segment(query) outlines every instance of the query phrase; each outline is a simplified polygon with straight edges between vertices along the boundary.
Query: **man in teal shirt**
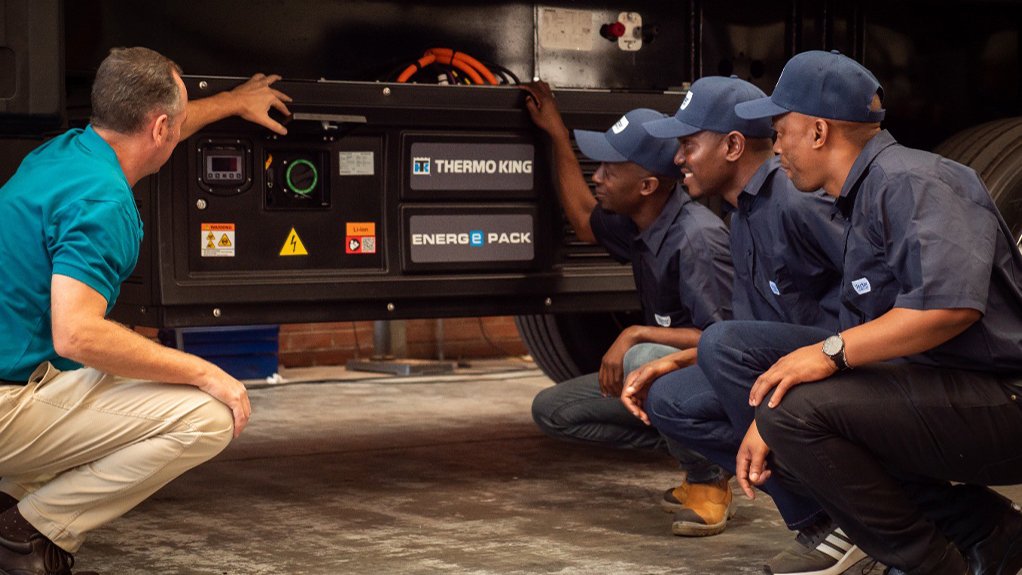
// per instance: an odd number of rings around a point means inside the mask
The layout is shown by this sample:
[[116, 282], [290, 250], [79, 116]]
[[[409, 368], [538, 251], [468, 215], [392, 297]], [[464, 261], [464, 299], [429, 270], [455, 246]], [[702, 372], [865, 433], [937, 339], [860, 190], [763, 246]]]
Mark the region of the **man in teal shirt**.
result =
[[143, 230], [130, 187], [165, 164], [177, 143], [209, 123], [235, 114], [282, 134], [287, 131], [266, 114], [271, 106], [286, 114], [288, 97], [270, 86], [280, 77], [257, 75], [234, 90], [189, 104], [178, 65], [146, 48], [114, 49], [99, 67], [92, 92], [93, 114], [88, 128], [66, 132], [31, 153], [0, 192], [0, 255], [7, 276], [0, 287], [0, 477], [0, 573], [70, 574], [73, 558], [87, 532], [125, 513], [175, 477], [218, 454], [246, 426], [251, 410], [245, 387], [221, 369], [197, 357], [159, 345], [105, 318], [118, 296], [120, 284], [134, 269]]

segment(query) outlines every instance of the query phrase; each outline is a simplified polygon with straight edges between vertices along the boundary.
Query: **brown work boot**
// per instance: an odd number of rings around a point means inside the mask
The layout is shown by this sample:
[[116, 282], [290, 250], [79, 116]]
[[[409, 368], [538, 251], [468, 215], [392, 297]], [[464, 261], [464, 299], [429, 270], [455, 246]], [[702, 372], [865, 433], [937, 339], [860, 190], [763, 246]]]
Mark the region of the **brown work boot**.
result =
[[661, 505], [663, 510], [668, 513], [674, 513], [680, 511], [685, 508], [684, 503], [687, 499], [690, 485], [686, 479], [681, 482], [678, 486], [665, 491], [661, 500]]
[[[0, 573], [7, 575], [72, 575], [72, 568], [74, 564], [73, 556], [56, 545], [42, 535], [37, 533], [26, 542], [13, 541], [0, 537]], [[97, 575], [93, 572], [78, 572], [77, 575]]]
[[694, 537], [716, 535], [725, 530], [727, 520], [734, 516], [736, 509], [729, 483], [729, 477], [724, 477], [715, 482], [709, 483], [690, 483], [686, 480], [678, 487], [665, 491], [661, 503], [664, 510], [674, 513], [672, 531], [675, 535]]

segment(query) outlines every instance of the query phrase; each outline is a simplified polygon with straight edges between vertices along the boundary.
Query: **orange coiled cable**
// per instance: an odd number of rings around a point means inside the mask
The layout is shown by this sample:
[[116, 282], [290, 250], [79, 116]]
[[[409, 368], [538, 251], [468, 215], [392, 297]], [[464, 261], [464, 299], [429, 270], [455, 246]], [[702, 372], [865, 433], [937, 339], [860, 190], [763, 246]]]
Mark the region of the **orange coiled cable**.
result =
[[471, 80], [474, 84], [483, 84], [484, 80], [476, 70], [469, 64], [466, 61], [452, 57], [449, 55], [444, 55], [427, 52], [427, 54], [435, 57], [436, 61], [442, 64], [446, 64], [458, 69], [465, 73]]
[[416, 62], [408, 66], [397, 78], [397, 82], [402, 83], [406, 82], [409, 78], [419, 70], [435, 62], [436, 58], [434, 55], [427, 53]]
[[[453, 64], [460, 61], [466, 64], [479, 74], [475, 76], [481, 75], [490, 85], [496, 85], [499, 83], [496, 78], [488, 68], [476, 59], [469, 55], [461, 52], [456, 52], [449, 48], [430, 48], [425, 53], [435, 55], [439, 62]], [[475, 83], [482, 84], [484, 80], [480, 79]], [[450, 60], [446, 62], [444, 60]]]

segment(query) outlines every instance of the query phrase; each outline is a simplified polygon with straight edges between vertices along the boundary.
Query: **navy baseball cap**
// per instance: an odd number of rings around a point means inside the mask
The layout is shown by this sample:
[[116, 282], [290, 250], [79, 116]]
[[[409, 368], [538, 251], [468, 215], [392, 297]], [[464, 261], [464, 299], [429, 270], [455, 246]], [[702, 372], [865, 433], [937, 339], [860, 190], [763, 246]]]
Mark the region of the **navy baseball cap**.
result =
[[744, 119], [735, 114], [735, 105], [741, 103], [767, 97], [764, 92], [752, 84], [736, 77], [711, 76], [702, 78], [693, 83], [678, 110], [673, 117], [645, 123], [644, 127], [648, 133], [657, 138], [677, 138], [691, 135], [701, 131], [709, 131], [723, 134], [736, 131], [749, 138], [768, 138], [772, 136], [772, 127], [768, 118]]
[[870, 123], [883, 121], [885, 110], [870, 110], [870, 106], [875, 95], [883, 93], [879, 82], [869, 70], [854, 60], [835, 51], [807, 51], [792, 57], [785, 66], [771, 96], [737, 105], [735, 112], [740, 117], [750, 119], [778, 116], [790, 112], [796, 112], [810, 116], [855, 122]]
[[627, 113], [605, 132], [582, 130], [575, 130], [574, 135], [579, 148], [586, 157], [601, 162], [632, 162], [659, 176], [678, 177], [679, 169], [673, 162], [674, 155], [677, 150], [677, 143], [652, 137], [643, 127], [643, 123], [665, 118], [665, 114], [651, 109], [639, 108]]

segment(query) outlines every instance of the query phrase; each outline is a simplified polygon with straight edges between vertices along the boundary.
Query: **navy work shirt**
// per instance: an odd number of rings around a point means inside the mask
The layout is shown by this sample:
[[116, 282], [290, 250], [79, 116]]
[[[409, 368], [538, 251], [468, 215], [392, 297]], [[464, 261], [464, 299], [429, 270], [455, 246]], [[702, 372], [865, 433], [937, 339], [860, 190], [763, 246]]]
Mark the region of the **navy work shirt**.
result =
[[798, 191], [780, 168], [779, 158], [773, 157], [762, 165], [739, 195], [737, 208], [731, 216], [731, 251], [735, 269], [733, 309], [735, 319], [773, 321], [820, 327], [836, 331], [838, 326], [841, 263], [844, 245], [844, 224], [832, 215], [834, 201], [822, 191], [807, 193]]
[[705, 206], [695, 202], [678, 185], [660, 215], [649, 228], [640, 233], [630, 218], [608, 212], [597, 206], [590, 216], [590, 225], [597, 240], [617, 261], [631, 262], [646, 325], [669, 327], [693, 327], [704, 329], [715, 322], [731, 318], [731, 291], [733, 273], [728, 245], [728, 231], [722, 220]]
[[886, 130], [870, 139], [852, 167], [835, 207], [851, 221], [847, 233], [842, 292], [841, 326], [845, 328], [871, 321], [895, 307], [919, 310], [965, 308], [979, 310], [984, 316], [961, 334], [926, 353], [912, 357], [909, 361], [973, 370], [1019, 373], [1022, 363], [1022, 256], [982, 181], [972, 169], [931, 153], [907, 148], [898, 144]]

